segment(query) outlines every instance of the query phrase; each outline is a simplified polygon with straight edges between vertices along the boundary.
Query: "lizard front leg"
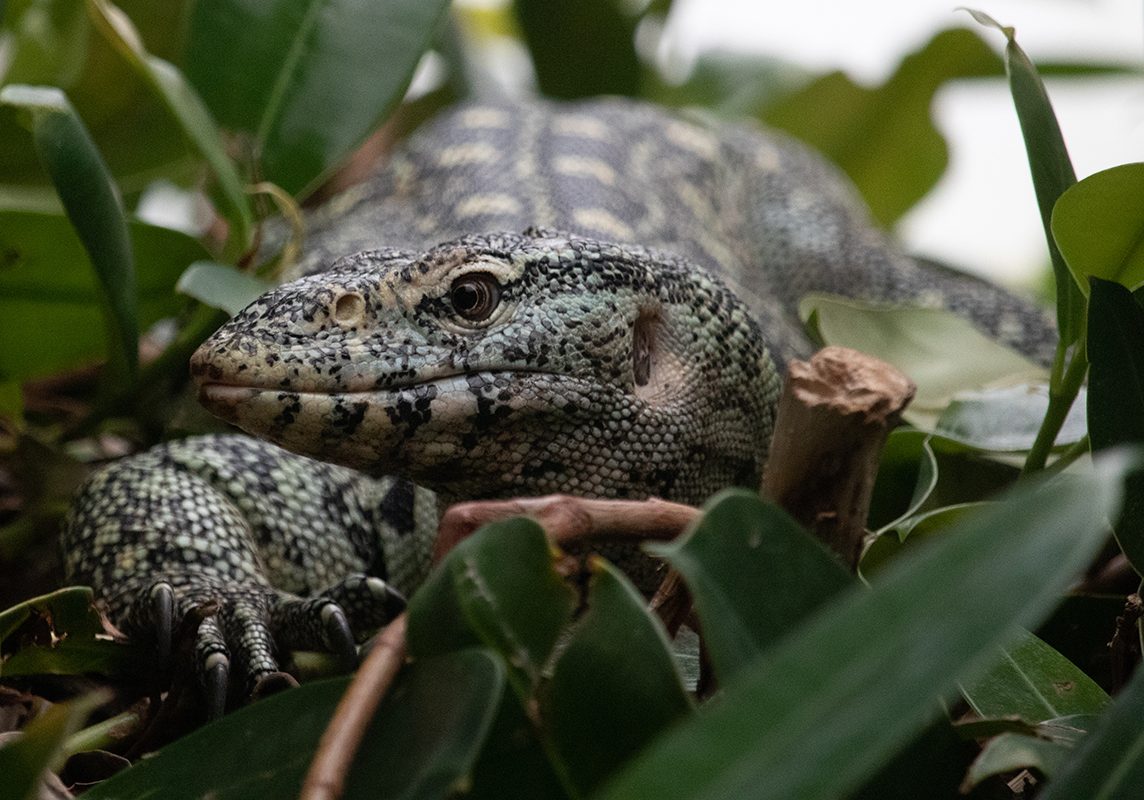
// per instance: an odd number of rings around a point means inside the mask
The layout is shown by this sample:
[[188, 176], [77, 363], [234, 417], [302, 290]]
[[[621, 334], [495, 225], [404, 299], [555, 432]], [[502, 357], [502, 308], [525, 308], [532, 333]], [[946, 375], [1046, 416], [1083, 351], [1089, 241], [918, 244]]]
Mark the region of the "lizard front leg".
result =
[[197, 628], [195, 659], [213, 711], [221, 710], [232, 665], [236, 662], [248, 693], [279, 674], [279, 656], [293, 649], [327, 650], [353, 656], [354, 642], [394, 616], [403, 605], [402, 594], [418, 584], [427, 570], [435, 513], [432, 495], [396, 478], [372, 479], [355, 472], [290, 454], [272, 445], [242, 436], [206, 436], [166, 444], [96, 471], [81, 489], [66, 523], [63, 538], [69, 579], [90, 585], [107, 600], [113, 620], [129, 634], [154, 640], [161, 655], [169, 651], [173, 626], [193, 609], [215, 609]]

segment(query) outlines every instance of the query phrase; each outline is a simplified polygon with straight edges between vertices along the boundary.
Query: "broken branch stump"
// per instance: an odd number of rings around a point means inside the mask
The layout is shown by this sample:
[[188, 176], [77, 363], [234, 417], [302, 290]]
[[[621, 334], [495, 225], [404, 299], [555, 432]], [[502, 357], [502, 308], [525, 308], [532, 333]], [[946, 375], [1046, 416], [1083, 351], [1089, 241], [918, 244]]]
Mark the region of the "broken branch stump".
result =
[[858, 562], [881, 451], [888, 436], [917, 390], [912, 381], [891, 365], [865, 354], [843, 347], [827, 347], [816, 353], [809, 362], [791, 361], [777, 411], [775, 428], [761, 490], [837, 553], [852, 570]]

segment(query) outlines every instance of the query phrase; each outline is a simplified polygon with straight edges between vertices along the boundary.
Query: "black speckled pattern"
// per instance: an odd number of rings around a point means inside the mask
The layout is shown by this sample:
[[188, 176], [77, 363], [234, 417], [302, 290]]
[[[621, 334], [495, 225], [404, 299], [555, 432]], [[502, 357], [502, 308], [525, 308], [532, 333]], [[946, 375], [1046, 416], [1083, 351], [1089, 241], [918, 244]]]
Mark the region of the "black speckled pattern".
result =
[[[772, 132], [673, 116], [648, 106], [615, 99], [573, 105], [465, 106], [444, 114], [416, 134], [374, 177], [313, 213], [301, 277], [256, 301], [204, 344], [191, 365], [208, 408], [246, 430], [296, 452], [357, 469], [319, 464], [265, 442], [234, 436], [198, 438], [164, 446], [101, 470], [82, 488], [63, 537], [72, 580], [93, 584], [130, 631], [152, 628], [151, 587], [167, 582], [175, 589], [178, 613], [208, 600], [221, 603], [199, 632], [199, 663], [237, 655], [249, 683], [277, 668], [276, 646], [332, 646], [323, 632], [333, 603], [343, 607], [355, 632], [381, 623], [392, 608], [388, 584], [407, 592], [424, 576], [435, 524], [432, 489], [447, 499], [561, 492], [610, 497], [660, 496], [695, 503], [728, 484], [756, 485], [770, 437], [782, 363], [811, 350], [795, 314], [798, 298], [811, 291], [953, 309], [1043, 363], [1052, 357], [1054, 328], [1042, 311], [976, 278], [917, 265], [874, 228], [846, 180], [806, 148]], [[499, 285], [499, 298], [486, 319], [469, 320], [452, 303], [452, 284], [471, 271]]]

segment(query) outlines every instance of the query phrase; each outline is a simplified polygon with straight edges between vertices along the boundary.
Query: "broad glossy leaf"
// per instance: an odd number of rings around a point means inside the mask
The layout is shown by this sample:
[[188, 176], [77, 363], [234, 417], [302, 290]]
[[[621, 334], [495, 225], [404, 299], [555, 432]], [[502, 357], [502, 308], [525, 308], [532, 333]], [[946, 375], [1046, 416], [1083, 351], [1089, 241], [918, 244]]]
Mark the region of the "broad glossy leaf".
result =
[[987, 503], [973, 502], [942, 507], [906, 518], [882, 531], [864, 550], [859, 562], [859, 574], [866, 579], [895, 559], [907, 548], [911, 548], [930, 537], [943, 533], [965, 516], [981, 509]]
[[866, 528], [879, 532], [916, 513], [929, 497], [937, 481], [937, 462], [928, 441], [930, 435], [922, 431], [900, 428], [891, 432], [881, 454], [867, 521]]
[[134, 257], [123, 204], [111, 175], [93, 141], [63, 92], [56, 88], [9, 85], [0, 90], [0, 102], [26, 110], [30, 117], [32, 133], [40, 161], [54, 184], [68, 218], [72, 223], [98, 279], [108, 327], [109, 360], [115, 371], [112, 384], [133, 381], [138, 365], [138, 303]]
[[252, 135], [263, 177], [296, 195], [304, 195], [358, 146], [400, 101], [449, 4], [446, 0], [228, 0], [214, 3], [198, 3], [191, 18], [186, 57], [187, 76], [223, 126]]
[[918, 385], [917, 395], [904, 415], [907, 420], [923, 429], [931, 429], [937, 414], [945, 408], [956, 393], [1006, 381], [1012, 383], [1047, 378], [1046, 371], [1014, 351], [992, 340], [963, 318], [945, 310], [910, 308], [891, 308], [832, 296], [811, 294], [800, 301], [800, 316], [807, 321], [813, 313], [817, 330], [826, 343], [850, 347], [887, 361], [909, 376]]
[[906, 56], [892, 76], [882, 85], [871, 89], [860, 85], [841, 72], [830, 73], [797, 92], [764, 109], [761, 118], [770, 125], [788, 130], [826, 155], [849, 175], [863, 194], [877, 221], [888, 227], [917, 202], [936, 184], [948, 163], [948, 149], [930, 114], [934, 95], [943, 83], [953, 78], [1001, 74], [1002, 66], [995, 53], [972, 31], [956, 28], [937, 33], [923, 48]]
[[1043, 800], [1073, 800], [1078, 797], [1087, 800], [1105, 800], [1136, 797], [1144, 783], [1144, 727], [1140, 724], [1144, 716], [1144, 670], [1137, 669], [1128, 685], [1117, 695], [1112, 704], [1081, 743], [1071, 758], [1062, 765], [1039, 798]]
[[124, 644], [104, 639], [93, 639], [69, 638], [53, 646], [34, 646], [26, 647], [10, 656], [0, 667], [0, 671], [7, 679], [19, 676], [52, 675], [88, 676], [95, 675], [111, 676], [120, 680], [143, 681], [149, 677], [148, 670], [152, 668], [151, 653], [146, 647], [133, 643]]
[[[46, 374], [96, 360], [104, 351], [100, 291], [82, 244], [65, 216], [34, 211], [0, 210], [0, 379], [19, 379]], [[202, 245], [186, 234], [133, 221], [128, 225], [137, 268], [139, 325], [144, 328], [178, 310], [181, 300], [173, 291], [176, 280], [189, 263], [208, 256]]]
[[[1091, 278], [1087, 346], [1090, 366], [1087, 415], [1093, 452], [1126, 443], [1144, 443], [1144, 309], [1128, 290], [1119, 284], [1097, 278]], [[1123, 510], [1115, 532], [1120, 546], [1138, 573], [1144, 574], [1144, 476], [1134, 476], [1129, 479]]]
[[[365, 735], [347, 780], [345, 798], [442, 798], [469, 773], [485, 738], [504, 690], [504, 672], [498, 658], [484, 650], [470, 649], [420, 661], [408, 668], [381, 705]], [[337, 679], [311, 684], [259, 701], [196, 731], [87, 792], [90, 799], [148, 797], [242, 799], [254, 797], [296, 797], [322, 732], [349, 681]]]
[[1067, 345], [1076, 341], [1081, 332], [1085, 310], [1085, 301], [1081, 288], [1073, 279], [1052, 232], [1052, 218], [1054, 206], [1063, 193], [1076, 183], [1076, 176], [1054, 110], [1035, 66], [1016, 42], [1014, 28], [1000, 24], [986, 13], [967, 9], [978, 23], [999, 30], [1006, 38], [1005, 62], [1012, 96], [1022, 132], [1053, 270], [1057, 299], [1057, 320], [1062, 342]]
[[634, 12], [636, 6], [616, 0], [515, 0], [513, 6], [534, 66], [541, 92], [551, 97], [571, 99], [602, 94], [635, 95], [640, 92], [641, 66], [635, 47], [635, 33], [639, 18]]
[[988, 672], [962, 684], [962, 693], [976, 712], [983, 717], [1017, 716], [1029, 722], [1039, 722], [1075, 714], [1099, 714], [1109, 702], [1108, 694], [1080, 669], [1041, 639], [1024, 630], [1017, 641], [1005, 647], [1000, 659]]
[[188, 140], [208, 165], [218, 185], [219, 210], [231, 226], [227, 252], [235, 257], [245, 250], [251, 239], [253, 219], [242, 181], [225, 151], [217, 126], [203, 102], [173, 65], [147, 52], [133, 24], [123, 12], [107, 0], [88, 0], [88, 7], [98, 30], [162, 100]]
[[[1017, 626], [1036, 624], [1104, 543], [1106, 515], [1116, 511], [1127, 458], [1103, 459], [1090, 473], [1060, 476], [1053, 484], [1034, 482], [1008, 495], [1004, 501], [960, 523], [939, 540], [898, 560], [867, 588], [855, 587], [821, 610], [801, 628], [755, 662], [694, 720], [675, 728], [647, 749], [597, 796], [601, 800], [829, 797], [845, 796], [855, 790], [932, 719], [934, 698], [947, 694], [960, 677], [984, 666]], [[959, 613], [950, 613], [951, 598], [956, 598]]]
[[1072, 752], [1072, 747], [1061, 743], [1015, 733], [1004, 733], [989, 741], [970, 767], [963, 785], [967, 791], [989, 777], [1023, 769], [1034, 769], [1044, 776], [1051, 776]]
[[568, 641], [554, 665], [552, 678], [543, 696], [542, 714], [555, 748], [577, 789], [587, 794], [671, 724], [691, 712], [691, 704], [670, 651], [670, 644], [660, 621], [648, 611], [644, 598], [616, 568], [600, 559], [593, 559], [587, 612], [576, 623]]
[[755, 492], [728, 490], [713, 498], [692, 530], [674, 543], [646, 548], [666, 560], [683, 575], [694, 601], [708, 651], [722, 685], [793, 630], [814, 610], [853, 581], [839, 561], [779, 507], [761, 500]]
[[[146, 654], [139, 647], [113, 642], [102, 636], [105, 632], [100, 617], [94, 608], [92, 590], [86, 587], [67, 587], [46, 595], [25, 601], [0, 613], [0, 641], [9, 655], [0, 664], [0, 674], [9, 678], [19, 675], [63, 674], [72, 675], [97, 674], [140, 677], [147, 664]], [[4, 641], [21, 630], [26, 634]]]
[[511, 666], [510, 681], [521, 697], [527, 697], [536, 683], [560, 632], [570, 619], [577, 598], [554, 569], [554, 554], [541, 527], [533, 520], [519, 517], [487, 525], [453, 549], [414, 595], [409, 604], [408, 638], [411, 654], [418, 659], [480, 644], [499, 652]]
[[468, 800], [506, 800], [510, 798], [535, 798], [547, 800], [562, 800], [571, 796], [554, 767], [554, 759], [547, 745], [539, 737], [534, 719], [536, 710], [535, 703], [528, 701], [526, 706], [514, 693], [506, 692], [485, 743], [472, 772], [472, 786], [464, 796]]
[[232, 266], [210, 261], [196, 261], [190, 265], [180, 277], [176, 286], [177, 291], [194, 298], [214, 308], [218, 308], [233, 316], [272, 288], [271, 284], [248, 272], [244, 272]]
[[0, 642], [2, 642], [31, 617], [36, 616], [43, 617], [58, 635], [68, 634], [83, 637], [89, 637], [103, 632], [102, 624], [93, 607], [93, 593], [89, 587], [74, 586], [60, 589], [45, 595], [27, 600], [0, 612]]
[[[993, 452], [1024, 452], [1031, 448], [1047, 411], [1049, 402], [1048, 388], [1047, 384], [1025, 384], [964, 392], [955, 396], [939, 418], [934, 429], [935, 434], [978, 450]], [[1085, 391], [1082, 387], [1077, 400], [1070, 410], [1056, 439], [1056, 447], [1064, 447], [1080, 441], [1087, 432], [1085, 416]]]
[[1135, 288], [1144, 282], [1144, 163], [1133, 163], [1119, 166], [1093, 174], [1072, 186], [1057, 199], [1052, 216], [1052, 233], [1080, 289], [1087, 292], [1089, 276], [1115, 281], [1129, 288]]

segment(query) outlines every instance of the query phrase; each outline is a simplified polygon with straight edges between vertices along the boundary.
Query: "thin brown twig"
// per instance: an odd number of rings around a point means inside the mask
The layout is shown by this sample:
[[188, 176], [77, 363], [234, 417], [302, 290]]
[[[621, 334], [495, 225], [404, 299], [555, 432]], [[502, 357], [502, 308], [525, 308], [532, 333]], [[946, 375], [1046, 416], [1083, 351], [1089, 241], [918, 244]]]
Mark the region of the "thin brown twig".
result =
[[342, 795], [348, 770], [378, 706], [388, 692], [406, 657], [406, 616], [403, 612], [378, 635], [371, 650], [341, 699], [320, 741], [315, 757], [307, 774], [299, 800], [335, 800]]

